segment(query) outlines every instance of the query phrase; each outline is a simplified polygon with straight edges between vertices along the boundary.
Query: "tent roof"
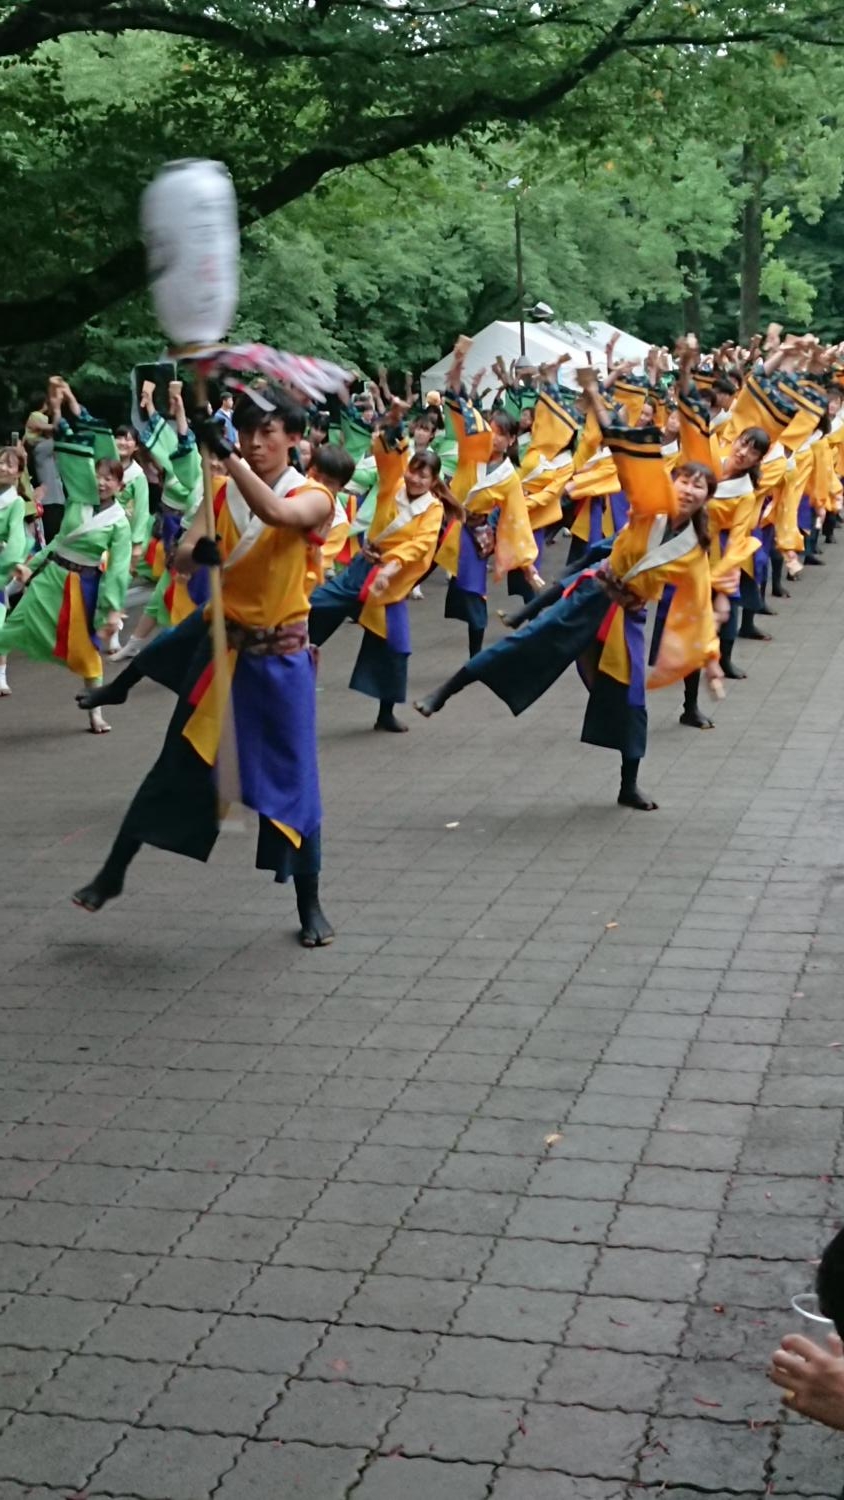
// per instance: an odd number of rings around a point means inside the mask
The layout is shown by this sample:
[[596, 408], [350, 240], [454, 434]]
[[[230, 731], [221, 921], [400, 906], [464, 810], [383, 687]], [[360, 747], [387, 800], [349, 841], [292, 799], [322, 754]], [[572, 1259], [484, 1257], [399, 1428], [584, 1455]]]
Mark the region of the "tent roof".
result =
[[[500, 354], [507, 365], [520, 354], [520, 332], [518, 322], [495, 320], [475, 335], [465, 363], [466, 378], [470, 382], [479, 369], [490, 369], [495, 358]], [[544, 325], [525, 324], [525, 343], [527, 357], [536, 363], [551, 363], [561, 355], [568, 355], [570, 363], [561, 367], [561, 376], [566, 383], [574, 384], [574, 369], [582, 360], [582, 351], [569, 343], [551, 327]], [[422, 385], [439, 388], [443, 386], [451, 365], [452, 355], [450, 351], [441, 360], [424, 371], [422, 377]]]
[[[649, 347], [646, 342], [603, 321], [596, 321], [583, 326], [575, 323], [525, 324], [526, 355], [537, 364], [552, 363], [560, 354], [568, 354], [569, 360], [560, 367], [560, 378], [563, 385], [576, 386], [575, 369], [584, 362], [587, 351], [597, 367], [604, 368], [606, 343], [615, 332], [621, 334], [615, 349], [619, 358], [643, 361]], [[471, 381], [477, 370], [490, 368], [497, 355], [501, 355], [507, 365], [520, 354], [519, 323], [497, 319], [475, 334], [466, 359], [465, 369], [467, 380]], [[422, 373], [422, 387], [443, 388], [451, 364], [451, 351]]]

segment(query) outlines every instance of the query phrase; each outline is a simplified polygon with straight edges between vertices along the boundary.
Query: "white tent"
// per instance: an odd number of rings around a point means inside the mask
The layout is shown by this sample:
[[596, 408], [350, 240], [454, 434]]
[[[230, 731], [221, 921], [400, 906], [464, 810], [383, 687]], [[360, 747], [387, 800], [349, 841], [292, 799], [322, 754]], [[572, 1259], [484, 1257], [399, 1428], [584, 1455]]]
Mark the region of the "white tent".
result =
[[[483, 369], [490, 371], [496, 356], [501, 355], [507, 366], [520, 355], [520, 331], [518, 322], [495, 320], [475, 335], [465, 363], [466, 382], [471, 382], [476, 372]], [[583, 361], [582, 353], [548, 325], [525, 324], [526, 356], [537, 365], [544, 363], [549, 364], [562, 355], [569, 355], [569, 363], [561, 367], [560, 376], [567, 384], [575, 385], [574, 371]], [[451, 351], [422, 374], [422, 389], [443, 389], [452, 361]], [[494, 378], [491, 374], [488, 384], [494, 384]]]
[[615, 348], [615, 358], [622, 360], [635, 360], [642, 365], [651, 345], [636, 336], [600, 320], [589, 324], [588, 329], [601, 345], [602, 352], [613, 333], [619, 332], [620, 336]]
[[[621, 333], [615, 351], [616, 359], [635, 359], [642, 364], [649, 347], [646, 342], [603, 321], [597, 321], [584, 326], [573, 323], [525, 324], [526, 355], [534, 364], [551, 363], [562, 354], [570, 356], [568, 362], [559, 367], [561, 383], [576, 387], [575, 369], [587, 362], [587, 354], [597, 369], [606, 370], [605, 350], [610, 337], [616, 332]], [[475, 335], [465, 363], [466, 378], [469, 383], [478, 369], [489, 369], [499, 353], [508, 367], [520, 355], [520, 332], [518, 322], [495, 320]], [[443, 389], [453, 356], [449, 353], [422, 373], [422, 389]]]

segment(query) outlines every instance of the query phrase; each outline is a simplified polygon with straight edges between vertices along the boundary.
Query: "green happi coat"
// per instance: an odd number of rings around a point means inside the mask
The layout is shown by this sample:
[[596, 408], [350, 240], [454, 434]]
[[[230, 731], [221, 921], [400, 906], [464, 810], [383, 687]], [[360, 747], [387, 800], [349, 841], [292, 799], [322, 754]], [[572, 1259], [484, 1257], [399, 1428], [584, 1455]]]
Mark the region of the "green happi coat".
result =
[[6, 588], [10, 581], [15, 567], [25, 561], [29, 548], [29, 540], [25, 526], [26, 502], [13, 485], [0, 491], [0, 629], [5, 621], [7, 610]]
[[94, 635], [110, 613], [123, 609], [128, 585], [132, 546], [129, 522], [118, 499], [100, 506], [95, 473], [96, 456], [114, 456], [103, 452], [105, 434], [111, 435], [84, 412], [70, 424], [63, 422], [55, 440], [55, 456], [67, 499], [61, 530], [49, 545], [32, 560], [33, 575], [18, 606], [0, 630], [0, 655], [19, 650], [36, 660], [58, 660], [83, 678], [96, 678], [102, 675], [102, 662]]
[[141, 433], [141, 441], [163, 472], [162, 511], [159, 539], [151, 565], [150, 576], [157, 582], [154, 592], [144, 610], [161, 626], [179, 623], [194, 606], [184, 583], [175, 577], [167, 564], [167, 556], [178, 539], [191, 523], [202, 501], [203, 489], [201, 458], [193, 435], [190, 431], [181, 437], [165, 419], [156, 415]]
[[149, 483], [140, 465], [133, 458], [124, 470], [124, 486], [119, 498], [130, 524], [132, 545], [146, 548], [151, 537], [152, 523], [149, 504]]

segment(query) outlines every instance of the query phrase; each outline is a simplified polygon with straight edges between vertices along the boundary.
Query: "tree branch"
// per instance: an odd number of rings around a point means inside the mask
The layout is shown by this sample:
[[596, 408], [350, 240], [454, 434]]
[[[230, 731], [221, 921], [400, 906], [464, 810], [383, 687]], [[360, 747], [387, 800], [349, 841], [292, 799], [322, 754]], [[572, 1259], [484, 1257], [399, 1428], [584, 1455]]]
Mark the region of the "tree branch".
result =
[[[386, 117], [364, 122], [357, 138], [348, 142], [332, 141], [305, 151], [240, 200], [241, 224], [245, 227], [263, 218], [310, 191], [328, 172], [349, 166], [365, 164], [411, 146], [431, 144], [451, 137], [472, 126], [493, 119], [518, 121], [535, 116], [568, 96], [577, 86], [622, 47], [626, 34], [652, 0], [629, 0], [615, 24], [569, 68], [522, 95], [507, 99], [486, 89], [477, 91], [439, 112]], [[144, 249], [136, 242], [115, 252], [102, 264], [75, 277], [46, 297], [0, 303], [0, 327], [4, 346], [11, 347], [45, 340], [79, 325], [144, 285]]]
[[[661, 33], [643, 34], [628, 38], [624, 44], [624, 50], [634, 51], [672, 46], [723, 47], [734, 45], [775, 44], [780, 47], [787, 41], [816, 46], [833, 47], [844, 47], [844, 35], [796, 30], [790, 27], [786, 18], [783, 25], [775, 29], [752, 29], [708, 34], [692, 31], [688, 32], [676, 31]], [[819, 18], [817, 24], [827, 24]]]
[[[289, 24], [279, 32], [270, 26], [245, 28], [215, 15], [209, 7], [186, 13], [149, 0], [32, 0], [0, 22], [0, 58], [21, 56], [48, 41], [55, 41], [66, 35], [93, 32], [112, 36], [127, 32], [156, 32], [210, 43], [258, 60], [318, 60], [342, 57], [362, 57], [373, 63], [381, 52], [410, 59], [464, 50], [468, 42], [465, 33], [426, 44], [415, 40], [407, 22], [455, 15], [475, 9], [487, 11], [475, 0], [443, 10], [370, 7], [393, 23], [389, 31], [369, 34], [366, 47], [355, 47], [346, 35], [327, 39], [319, 30], [302, 25], [295, 32]], [[482, 36], [484, 46], [505, 42], [527, 31], [572, 21], [571, 4], [562, 3], [539, 10], [514, 7], [505, 23], [490, 24], [485, 14]], [[594, 22], [585, 17], [576, 18], [594, 28]]]

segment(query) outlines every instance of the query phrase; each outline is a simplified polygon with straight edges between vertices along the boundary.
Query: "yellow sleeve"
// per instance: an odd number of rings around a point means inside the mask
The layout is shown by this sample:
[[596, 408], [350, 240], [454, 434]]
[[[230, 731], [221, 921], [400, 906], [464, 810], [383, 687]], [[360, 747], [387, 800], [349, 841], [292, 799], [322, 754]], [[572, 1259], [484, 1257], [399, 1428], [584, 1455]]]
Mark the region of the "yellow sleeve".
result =
[[[713, 537], [710, 555], [713, 588], [717, 591], [727, 576], [736, 569], [745, 567], [761, 544], [751, 533], [758, 514], [759, 506], [757, 494], [753, 491], [727, 506], [716, 500], [710, 501], [710, 519]], [[720, 537], [722, 530], [728, 533], [726, 545], [722, 556], [720, 548]], [[719, 504], [725, 507], [719, 520]]]
[[541, 391], [535, 407], [530, 443], [521, 466], [521, 472], [524, 477], [530, 474], [542, 458], [551, 459], [570, 446], [578, 431], [577, 421], [569, 412], [550, 392]]
[[378, 475], [378, 488], [370, 531], [375, 537], [390, 524], [394, 512], [396, 495], [401, 485], [408, 460], [408, 446], [406, 437], [401, 444], [393, 445], [386, 442], [380, 433], [373, 438], [372, 447]]
[[651, 667], [647, 682], [649, 690], [671, 685], [720, 656], [720, 645], [712, 605], [712, 591], [709, 561], [701, 549], [697, 549], [677, 570], [676, 579], [672, 578], [674, 593], [667, 612], [656, 658]]
[[576, 471], [584, 467], [604, 444], [603, 431], [594, 412], [590, 407], [574, 455], [574, 463]]
[[568, 494], [573, 501], [580, 501], [617, 492], [622, 487], [614, 458], [610, 455], [595, 460], [587, 467], [575, 472], [568, 481]]
[[560, 520], [562, 513], [562, 493], [571, 472], [569, 468], [563, 468], [546, 476], [545, 482], [533, 490], [526, 485], [525, 490], [526, 502], [532, 528], [536, 530]]
[[794, 451], [798, 449], [818, 427], [818, 423], [826, 410], [826, 400], [824, 392], [812, 381], [799, 377], [782, 386], [784, 393], [790, 398], [795, 409], [787, 425], [779, 435], [784, 445]]
[[627, 426], [632, 427], [638, 423], [646, 401], [652, 401], [656, 407], [659, 400], [659, 393], [653, 391], [645, 377], [628, 376], [618, 380], [612, 388], [613, 396], [621, 402], [625, 409]]
[[451, 392], [446, 392], [446, 403], [457, 443], [457, 464], [451, 482], [452, 492], [459, 501], [464, 501], [477, 480], [478, 465], [489, 460], [492, 449], [492, 436], [491, 431], [482, 414], [464, 398]]
[[614, 458], [620, 487], [630, 503], [631, 513], [639, 516], [674, 515], [676, 504], [673, 485], [664, 465], [659, 429], [653, 428], [610, 428], [605, 431], [605, 438]]
[[495, 532], [494, 573], [496, 581], [500, 581], [508, 571], [532, 566], [538, 554], [538, 548], [533, 533], [523, 487], [518, 475], [514, 474], [495, 491], [500, 512]]
[[722, 435], [726, 443], [730, 444], [748, 427], [758, 427], [765, 431], [771, 442], [779, 440], [793, 418], [794, 412], [793, 404], [786, 400], [776, 385], [751, 372], [738, 393], [731, 407], [728, 421], [724, 427]]
[[713, 455], [710, 440], [709, 414], [702, 402], [691, 393], [685, 395], [681, 393], [678, 398], [680, 463], [698, 462], [713, 468]]

